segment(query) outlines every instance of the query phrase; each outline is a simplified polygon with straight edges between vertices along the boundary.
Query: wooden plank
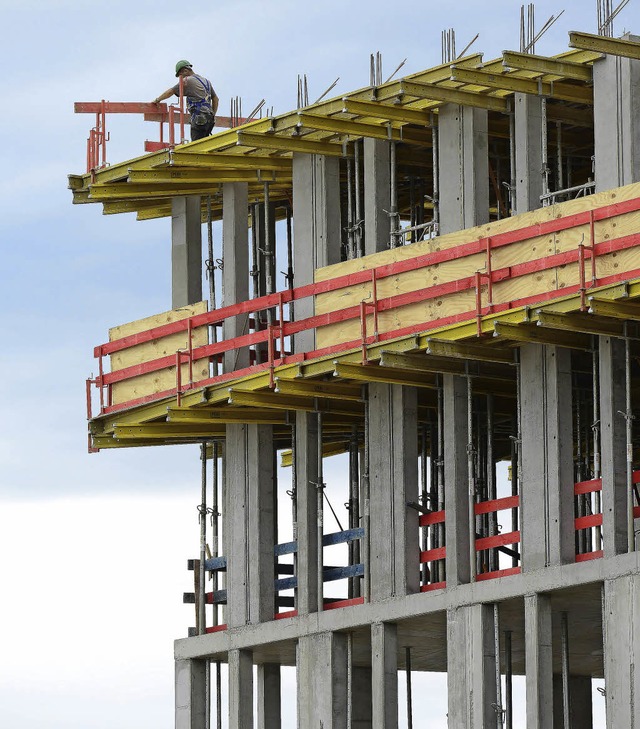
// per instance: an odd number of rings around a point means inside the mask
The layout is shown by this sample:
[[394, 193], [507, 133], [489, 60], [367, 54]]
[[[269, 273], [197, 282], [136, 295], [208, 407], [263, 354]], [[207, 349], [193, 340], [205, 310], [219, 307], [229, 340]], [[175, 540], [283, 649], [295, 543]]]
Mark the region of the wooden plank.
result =
[[[110, 364], [112, 372], [156, 359], [163, 356], [174, 355], [178, 349], [188, 349], [188, 332], [181, 332], [117, 352], [110, 356]], [[176, 387], [176, 366], [157, 371], [112, 384], [112, 404], [118, 404], [137, 398], [169, 390]], [[114, 327], [109, 330], [109, 341], [113, 341], [132, 334], [186, 318], [207, 311], [207, 302], [203, 301], [177, 310], [172, 310]], [[208, 377], [209, 368], [207, 358], [195, 362], [193, 366], [193, 380], [197, 381]], [[202, 346], [208, 343], [208, 334], [207, 327], [199, 327], [192, 330], [192, 347]], [[189, 383], [189, 366], [183, 364], [181, 374], [183, 383]]]

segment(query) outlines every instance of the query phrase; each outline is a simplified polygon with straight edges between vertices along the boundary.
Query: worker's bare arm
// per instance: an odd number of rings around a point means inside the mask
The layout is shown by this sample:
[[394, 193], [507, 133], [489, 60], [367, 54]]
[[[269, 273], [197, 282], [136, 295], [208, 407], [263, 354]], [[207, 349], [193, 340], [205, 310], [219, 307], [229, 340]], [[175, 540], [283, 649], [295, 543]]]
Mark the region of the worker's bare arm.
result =
[[212, 108], [214, 116], [216, 116], [219, 103], [219, 99], [217, 95], [213, 91], [212, 100]]
[[171, 97], [174, 93], [173, 87], [171, 87], [164, 92], [156, 98], [154, 99], [152, 103], [159, 103]]

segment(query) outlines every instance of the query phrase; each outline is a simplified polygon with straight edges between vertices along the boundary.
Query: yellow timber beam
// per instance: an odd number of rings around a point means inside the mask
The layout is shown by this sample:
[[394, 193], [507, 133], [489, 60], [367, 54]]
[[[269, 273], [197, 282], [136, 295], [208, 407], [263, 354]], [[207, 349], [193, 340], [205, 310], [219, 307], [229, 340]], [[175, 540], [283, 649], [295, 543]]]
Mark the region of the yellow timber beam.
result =
[[333, 156], [344, 156], [342, 145], [331, 143], [314, 141], [310, 141], [293, 137], [279, 137], [272, 134], [267, 134], [263, 135], [239, 132], [237, 138], [237, 144], [240, 146], [259, 149], [268, 149], [291, 153], [296, 152], [300, 152]]
[[560, 99], [566, 101], [585, 104], [593, 104], [593, 90], [583, 86], [573, 86], [566, 84], [521, 78], [511, 74], [492, 74], [482, 70], [458, 68], [452, 65], [451, 77], [452, 81], [511, 92], [518, 92]]
[[395, 352], [383, 351], [380, 360], [380, 367], [385, 368], [395, 368], [407, 370], [416, 373], [440, 373], [461, 374], [465, 374], [465, 362], [436, 357], [427, 357], [424, 353], [416, 354], [410, 354]]
[[334, 367], [334, 375], [339, 378], [364, 382], [377, 382], [415, 386], [422, 388], [434, 389], [436, 385], [435, 378], [427, 373], [414, 372], [376, 365], [368, 365], [348, 364], [336, 361]]
[[218, 424], [235, 423], [286, 424], [286, 414], [271, 409], [237, 408], [228, 407], [211, 409], [201, 407], [195, 408], [169, 407], [167, 421], [173, 423], [197, 423], [203, 425], [210, 423]]
[[352, 386], [331, 382], [306, 380], [299, 378], [292, 379], [288, 378], [276, 377], [276, 383], [275, 392], [285, 395], [295, 395], [307, 397], [320, 397], [347, 401], [362, 402], [362, 394], [359, 386]]
[[496, 321], [494, 324], [494, 337], [502, 337], [509, 340], [519, 342], [532, 342], [540, 344], [547, 344], [588, 351], [591, 349], [590, 337], [586, 335], [570, 332], [559, 332], [535, 326], [525, 325], [517, 325]]
[[362, 416], [363, 411], [362, 407], [341, 401], [325, 400], [320, 401], [316, 398], [290, 395], [283, 395], [278, 393], [247, 391], [237, 388], [229, 388], [229, 404], [271, 408], [282, 410], [298, 410], [312, 412], [317, 410], [323, 412], [356, 417]]
[[574, 48], [586, 50], [625, 57], [633, 59], [640, 59], [640, 43], [633, 41], [621, 39], [617, 39], [580, 32], [572, 31], [569, 34], [569, 45]]
[[428, 112], [412, 109], [397, 105], [387, 104], [379, 102], [369, 102], [355, 101], [345, 98], [343, 105], [343, 112], [361, 116], [399, 122], [403, 124], [411, 124], [425, 126], [430, 126], [430, 115]]
[[537, 318], [537, 326], [554, 329], [564, 332], [577, 332], [587, 334], [610, 336], [622, 336], [624, 326], [622, 322], [618, 320], [612, 320], [600, 318], [587, 314], [568, 314], [539, 310], [536, 312]]
[[445, 103], [449, 103], [482, 108], [493, 111], [506, 113], [510, 105], [506, 99], [470, 91], [430, 84], [402, 81], [402, 91], [403, 95]]
[[503, 51], [503, 65], [508, 68], [518, 69], [537, 72], [543, 74], [556, 76], [591, 83], [593, 78], [592, 68], [584, 64], [580, 63], [512, 51]]
[[[323, 442], [322, 447], [322, 452], [323, 458], [331, 457], [349, 452], [349, 441], [341, 441], [339, 442]], [[281, 467], [292, 467], [293, 453], [290, 449], [281, 451]]]
[[[250, 170], [216, 169], [208, 170], [202, 169], [165, 168], [149, 170], [132, 170], [128, 177], [128, 183], [151, 184], [187, 183], [192, 184], [213, 184], [225, 182], [244, 182], [275, 181], [277, 174], [274, 170], [266, 171], [262, 175], [260, 170]], [[283, 177], [291, 179], [290, 169]]]
[[175, 150], [168, 153], [162, 164], [173, 167], [188, 167], [215, 169], [264, 170], [291, 171], [291, 160], [287, 158], [227, 153], [201, 153], [184, 150]]
[[501, 348], [466, 342], [454, 342], [433, 337], [427, 338], [427, 347], [426, 352], [431, 355], [436, 355], [442, 357], [460, 358], [466, 360], [475, 360], [511, 364], [515, 362], [512, 350], [507, 348]]
[[326, 117], [308, 113], [300, 112], [298, 115], [299, 123], [299, 127], [332, 132], [342, 135], [347, 135], [351, 137], [366, 137], [382, 139], [389, 139], [401, 141], [408, 141], [402, 137], [402, 132], [398, 129], [380, 125], [368, 124], [341, 117]]
[[201, 184], [157, 184], [109, 183], [111, 184], [95, 184], [90, 187], [90, 196], [92, 200], [101, 201], [171, 197], [188, 194], [193, 195], [210, 195], [216, 190], [212, 189], [219, 183], [211, 183], [208, 187]]
[[625, 320], [640, 321], [640, 302], [635, 302], [615, 300], [603, 299], [592, 296], [588, 297], [589, 305], [589, 313], [621, 320]]
[[151, 423], [136, 425], [122, 425], [116, 424], [114, 428], [114, 437], [128, 440], [139, 439], [151, 440], [158, 439], [193, 439], [225, 436], [225, 424], [212, 423], [204, 425], [195, 423]]

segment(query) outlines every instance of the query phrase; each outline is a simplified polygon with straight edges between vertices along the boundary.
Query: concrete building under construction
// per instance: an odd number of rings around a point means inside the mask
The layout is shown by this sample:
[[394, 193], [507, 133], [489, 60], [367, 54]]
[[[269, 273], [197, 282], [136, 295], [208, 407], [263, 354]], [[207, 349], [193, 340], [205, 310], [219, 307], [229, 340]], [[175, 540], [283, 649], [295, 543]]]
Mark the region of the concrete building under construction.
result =
[[[229, 127], [197, 142], [183, 143], [185, 114], [163, 104], [78, 104], [78, 110], [97, 114], [88, 145], [88, 172], [68, 177], [75, 203], [102, 202], [105, 214], [135, 212], [140, 220], [171, 217], [172, 309], [116, 328], [95, 351], [99, 375], [87, 382], [90, 450], [191, 443], [201, 446], [200, 555], [187, 555], [194, 580], [195, 628], [175, 643], [177, 729], [203, 729], [220, 720], [220, 690], [228, 692], [229, 729], [279, 729], [283, 712], [295, 713], [300, 729], [393, 728], [398, 726], [398, 672], [448, 672], [448, 728], [513, 727], [513, 676], [525, 676], [527, 728], [593, 727], [592, 678], [604, 678], [607, 728], [640, 727], [640, 630], [640, 566], [635, 518], [640, 518], [640, 444], [635, 423], [640, 400], [640, 38], [570, 33], [569, 50], [552, 57], [534, 55], [529, 45], [488, 62], [473, 52], [400, 79], [383, 82], [373, 63], [371, 86], [273, 117], [219, 120]], [[106, 115], [136, 110], [171, 132], [136, 159], [106, 166]], [[325, 485], [329, 463], [340, 463], [344, 527], [331, 532]], [[281, 666], [296, 666], [297, 698], [281, 693]], [[214, 222], [222, 220], [221, 252], [215, 252]], [[220, 664], [228, 664], [228, 686], [220, 686]]]

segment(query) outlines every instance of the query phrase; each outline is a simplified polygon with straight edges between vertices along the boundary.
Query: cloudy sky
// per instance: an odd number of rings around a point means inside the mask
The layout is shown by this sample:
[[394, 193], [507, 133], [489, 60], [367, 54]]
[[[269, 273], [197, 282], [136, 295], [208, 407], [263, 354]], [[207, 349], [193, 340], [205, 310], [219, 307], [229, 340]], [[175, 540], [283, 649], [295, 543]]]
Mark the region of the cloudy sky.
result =
[[[5, 97], [0, 122], [4, 174], [0, 183], [0, 236], [4, 261], [0, 271], [0, 396], [5, 416], [0, 425], [0, 578], [4, 594], [1, 602], [0, 725], [25, 729], [170, 728], [173, 724], [173, 639], [182, 636], [193, 622], [191, 607], [181, 605], [181, 593], [190, 588], [186, 559], [197, 554], [199, 474], [197, 447], [185, 447], [86, 454], [84, 380], [93, 370], [92, 347], [106, 339], [108, 327], [170, 308], [169, 221], [137, 222], [130, 216], [103, 217], [99, 206], [72, 206], [65, 175], [83, 172], [90, 117], [73, 114], [73, 101], [148, 101], [173, 83], [173, 65], [183, 57], [212, 80], [221, 100], [221, 114], [228, 114], [230, 96], [242, 96], [245, 113], [264, 97], [277, 114], [296, 107], [297, 74], [307, 73], [311, 100], [339, 77], [336, 95], [369, 84], [369, 53], [382, 52], [385, 77], [406, 57], [406, 74], [440, 63], [442, 29], [455, 28], [459, 51], [479, 32], [475, 47], [489, 59], [519, 45], [519, 0], [460, 0], [451, 6], [431, 0], [391, 3], [378, 0], [300, 3], [287, 0], [239, 0], [182, 5], [161, 0], [96, 4], [69, 0], [0, 0]], [[569, 29], [596, 32], [596, 0], [539, 0], [536, 4], [537, 27], [564, 8], [566, 12], [536, 48], [549, 55], [567, 49]], [[121, 116], [110, 121], [109, 160], [116, 162], [141, 154], [145, 138], [156, 138], [157, 126]], [[435, 691], [417, 698], [431, 708], [423, 727], [445, 726], [441, 682]], [[640, 8], [635, 0], [620, 15], [615, 29], [640, 31]], [[292, 712], [287, 713], [286, 727], [293, 727]]]

